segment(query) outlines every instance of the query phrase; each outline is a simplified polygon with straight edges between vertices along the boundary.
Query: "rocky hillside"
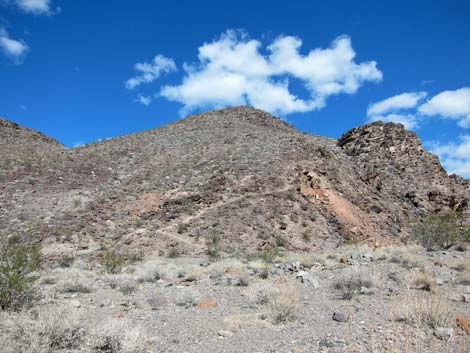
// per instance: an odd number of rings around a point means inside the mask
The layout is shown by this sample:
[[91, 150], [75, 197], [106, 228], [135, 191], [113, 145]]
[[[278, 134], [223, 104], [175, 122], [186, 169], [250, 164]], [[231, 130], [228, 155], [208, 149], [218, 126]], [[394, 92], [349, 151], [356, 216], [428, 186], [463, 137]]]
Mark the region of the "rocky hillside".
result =
[[364, 240], [373, 243], [396, 243], [409, 236], [411, 223], [429, 213], [457, 210], [469, 214], [470, 182], [456, 176], [447, 176], [437, 157], [425, 151], [417, 136], [400, 125], [377, 122], [349, 131], [338, 140], [301, 133], [281, 120], [265, 112], [247, 107], [236, 107], [195, 115], [161, 128], [68, 150], [51, 138], [4, 120], [0, 120], [0, 229], [5, 235], [33, 226], [41, 237], [46, 255], [53, 258], [69, 252], [87, 255], [106, 247], [139, 248], [166, 253], [172, 249], [184, 254], [203, 254], [212, 243], [229, 253], [266, 250], [281, 246], [294, 250], [310, 250], [322, 247], [334, 246], [345, 239]]

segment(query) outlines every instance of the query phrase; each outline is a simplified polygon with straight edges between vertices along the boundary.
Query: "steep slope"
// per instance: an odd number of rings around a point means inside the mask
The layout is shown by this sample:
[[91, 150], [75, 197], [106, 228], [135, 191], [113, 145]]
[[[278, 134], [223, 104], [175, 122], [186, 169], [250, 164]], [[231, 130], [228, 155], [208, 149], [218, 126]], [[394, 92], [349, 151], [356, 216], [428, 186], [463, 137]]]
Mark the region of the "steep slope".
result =
[[374, 123], [351, 131], [338, 140], [319, 137], [299, 132], [281, 120], [261, 111], [245, 107], [236, 107], [196, 115], [164, 127], [70, 150], [55, 145], [48, 150], [47, 165], [28, 174], [11, 174], [2, 181], [0, 227], [7, 233], [33, 222], [41, 226], [46, 251], [51, 258], [69, 250], [87, 255], [102, 247], [136, 247], [165, 252], [174, 246], [182, 253], [204, 253], [208, 243], [220, 238], [220, 247], [228, 252], [254, 252], [279, 246], [300, 250], [307, 250], [335, 244], [344, 239], [362, 239], [372, 242], [396, 242], [409, 234], [409, 222], [429, 212], [458, 209], [468, 213], [469, 182], [457, 177], [448, 177], [436, 157], [425, 151], [416, 135], [395, 124]]

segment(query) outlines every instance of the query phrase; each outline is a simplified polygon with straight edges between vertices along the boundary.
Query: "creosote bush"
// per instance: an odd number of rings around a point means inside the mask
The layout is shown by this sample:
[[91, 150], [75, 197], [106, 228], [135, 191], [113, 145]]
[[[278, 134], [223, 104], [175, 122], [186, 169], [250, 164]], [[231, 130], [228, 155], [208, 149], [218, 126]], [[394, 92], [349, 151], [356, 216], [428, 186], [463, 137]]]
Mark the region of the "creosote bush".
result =
[[114, 250], [105, 251], [102, 257], [101, 262], [106, 272], [112, 274], [116, 274], [122, 271], [122, 270], [125, 265], [134, 263], [142, 260], [144, 256], [142, 251], [128, 252], [118, 252]]
[[470, 241], [470, 229], [462, 225], [461, 218], [461, 213], [453, 212], [443, 214], [431, 215], [425, 218], [423, 222], [415, 225], [413, 231], [414, 238], [424, 247], [429, 250], [447, 249], [461, 241]]
[[32, 238], [32, 234], [28, 233], [24, 235], [17, 235], [9, 237], [0, 237], [0, 308], [3, 310], [16, 309], [24, 305], [32, 299], [33, 293], [31, 285], [36, 279], [34, 272], [39, 268], [41, 261], [40, 250], [39, 246]]

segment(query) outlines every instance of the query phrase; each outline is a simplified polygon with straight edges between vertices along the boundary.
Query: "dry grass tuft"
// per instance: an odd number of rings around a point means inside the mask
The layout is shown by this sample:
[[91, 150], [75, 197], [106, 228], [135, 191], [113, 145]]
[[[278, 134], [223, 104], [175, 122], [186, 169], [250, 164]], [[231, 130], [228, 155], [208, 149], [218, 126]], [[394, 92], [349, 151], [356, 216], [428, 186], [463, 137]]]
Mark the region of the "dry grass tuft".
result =
[[417, 327], [427, 327], [435, 329], [437, 327], [450, 327], [454, 321], [454, 314], [447, 302], [442, 296], [434, 295], [413, 297], [409, 294], [396, 305], [394, 315], [394, 319], [397, 321], [402, 321]]
[[346, 300], [350, 300], [364, 289], [369, 289], [373, 286], [373, 282], [371, 278], [365, 274], [355, 270], [353, 271], [349, 271], [336, 281], [333, 285], [334, 288], [340, 292], [341, 298]]
[[76, 279], [74, 280], [68, 280], [64, 282], [60, 285], [59, 291], [62, 293], [89, 293], [91, 292], [91, 288], [85, 284]]
[[93, 353], [143, 353], [147, 352], [146, 345], [146, 338], [141, 328], [126, 322], [106, 321], [97, 326], [91, 334], [89, 338], [89, 345]]
[[2, 320], [0, 327], [3, 326], [1, 331], [6, 332], [6, 338], [3, 344], [2, 348], [5, 352], [26, 353], [50, 353], [66, 349], [68, 350], [80, 347], [85, 331], [80, 325], [80, 316], [78, 312], [68, 307], [43, 307], [23, 314], [13, 319]]
[[418, 289], [424, 290], [432, 293], [436, 293], [437, 291], [437, 287], [436, 280], [430, 275], [426, 273], [421, 273], [416, 276], [416, 277], [413, 282], [413, 285]]
[[175, 304], [178, 306], [182, 306], [188, 308], [192, 307], [196, 305], [199, 297], [199, 293], [195, 290], [190, 288], [182, 288], [177, 294], [175, 298]]
[[278, 281], [278, 284], [272, 292], [268, 302], [270, 313], [270, 317], [273, 323], [278, 324], [295, 320], [299, 304], [300, 296], [296, 283], [286, 280]]

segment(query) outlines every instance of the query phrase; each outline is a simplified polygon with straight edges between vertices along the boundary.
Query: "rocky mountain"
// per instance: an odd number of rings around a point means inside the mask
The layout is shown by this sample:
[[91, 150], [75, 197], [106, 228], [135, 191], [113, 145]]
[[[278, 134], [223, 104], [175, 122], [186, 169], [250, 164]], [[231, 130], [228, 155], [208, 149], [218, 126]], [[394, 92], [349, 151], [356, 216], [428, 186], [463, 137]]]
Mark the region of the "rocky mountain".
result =
[[95, 253], [104, 247], [139, 248], [165, 253], [172, 249], [184, 254], [203, 254], [210, 243], [216, 242], [226, 253], [243, 252], [249, 253], [281, 246], [293, 250], [309, 250], [333, 246], [347, 239], [383, 244], [400, 242], [410, 235], [411, 224], [428, 214], [456, 210], [469, 214], [470, 182], [454, 175], [448, 176], [435, 156], [425, 150], [416, 134], [397, 124], [377, 122], [353, 129], [337, 140], [299, 132], [283, 121], [265, 112], [247, 107], [235, 107], [195, 115], [164, 127], [68, 150], [54, 139], [4, 120], [0, 119], [0, 228], [4, 235], [33, 226], [41, 237], [46, 255], [53, 258], [68, 252]]

